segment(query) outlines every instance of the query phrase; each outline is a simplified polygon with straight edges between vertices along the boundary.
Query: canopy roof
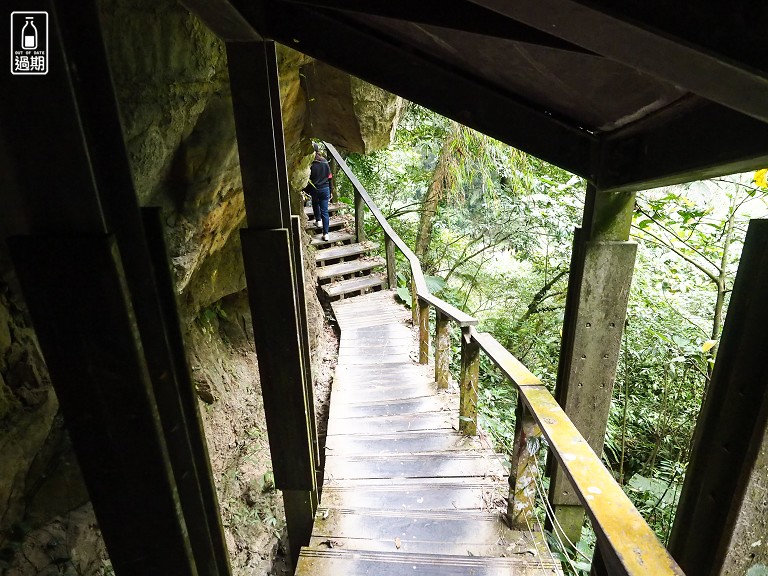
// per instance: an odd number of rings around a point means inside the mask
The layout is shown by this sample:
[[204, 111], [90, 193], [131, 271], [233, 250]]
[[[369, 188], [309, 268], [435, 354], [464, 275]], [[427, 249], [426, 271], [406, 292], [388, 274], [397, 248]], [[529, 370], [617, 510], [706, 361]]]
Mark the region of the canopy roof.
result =
[[676, 0], [625, 0], [618, 8], [609, 0], [444, 0], [438, 4], [398, 0], [372, 3], [355, 0], [216, 0], [184, 0], [184, 4], [196, 12], [224, 39], [239, 41], [262, 37], [276, 40], [589, 179], [601, 190], [639, 189], [768, 166], [768, 51], [764, 23], [768, 21], [768, 3], [761, 0], [702, 1]]

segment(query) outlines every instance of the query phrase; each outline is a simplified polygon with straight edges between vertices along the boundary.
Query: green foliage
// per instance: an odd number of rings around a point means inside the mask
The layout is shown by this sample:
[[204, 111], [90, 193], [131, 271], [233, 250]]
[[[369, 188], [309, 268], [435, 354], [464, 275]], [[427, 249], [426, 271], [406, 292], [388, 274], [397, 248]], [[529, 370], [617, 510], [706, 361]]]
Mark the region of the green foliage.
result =
[[404, 286], [398, 286], [396, 290], [398, 298], [408, 307], [410, 308], [412, 304], [412, 298], [410, 289]]
[[682, 487], [682, 482], [685, 471], [684, 465], [678, 462], [663, 460], [654, 468], [652, 477], [647, 477], [636, 474], [631, 478], [625, 489], [630, 498], [662, 542], [667, 543], [671, 530], [677, 505]]
[[425, 280], [428, 290], [433, 294], [438, 295], [446, 286], [446, 281], [442, 278], [438, 276], [429, 275], [425, 275]]
[[214, 333], [218, 330], [219, 319], [227, 319], [227, 315], [221, 305], [221, 301], [217, 301], [208, 307], [201, 309], [198, 315], [194, 320], [203, 333], [210, 339]]
[[552, 555], [555, 559], [561, 562], [564, 572], [568, 576], [589, 576], [591, 567], [591, 559], [594, 552], [594, 533], [590, 531], [592, 538], [583, 538], [576, 543], [575, 548], [568, 543], [563, 541], [558, 538], [551, 532], [547, 531], [545, 534], [548, 545]]
[[266, 471], [258, 480], [258, 485], [262, 493], [270, 492], [275, 490], [275, 484], [274, 475], [272, 471]]
[[513, 384], [506, 379], [498, 369], [485, 355], [480, 355], [478, 403], [478, 418], [481, 425], [491, 436], [494, 440], [497, 450], [510, 454], [513, 454], [515, 424], [515, 418], [518, 395], [517, 391]]
[[[480, 330], [489, 331], [552, 390], [556, 381], [574, 227], [581, 223], [586, 185], [581, 179], [418, 107], [410, 105], [391, 148], [366, 156], [350, 155], [347, 160], [395, 230], [408, 245], [414, 248], [419, 228], [424, 202], [442, 158], [448, 164], [447, 190], [432, 216], [430, 241], [422, 262], [430, 291], [480, 319]], [[662, 540], [669, 535], [696, 420], [717, 351], [717, 342], [748, 219], [768, 213], [763, 173], [756, 187], [751, 174], [638, 193], [632, 232], [639, 247], [602, 458]], [[517, 391], [482, 354], [478, 410], [481, 423], [502, 450], [512, 452]], [[589, 529], [575, 551], [567, 545], [554, 548], [572, 574], [585, 573], [595, 536]], [[398, 254], [398, 296], [410, 307], [409, 267]], [[451, 332], [451, 373], [458, 380], [460, 341], [456, 330]], [[366, 219], [367, 236], [384, 244], [374, 221]], [[340, 178], [339, 189], [346, 203], [354, 196], [351, 187]]]

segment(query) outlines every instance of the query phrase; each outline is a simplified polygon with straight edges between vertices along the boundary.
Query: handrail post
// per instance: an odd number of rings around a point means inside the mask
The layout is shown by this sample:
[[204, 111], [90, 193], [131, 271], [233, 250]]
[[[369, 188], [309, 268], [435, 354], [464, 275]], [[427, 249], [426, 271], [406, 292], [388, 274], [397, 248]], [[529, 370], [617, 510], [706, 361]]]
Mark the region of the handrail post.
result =
[[522, 399], [518, 395], [518, 402], [516, 412], [516, 428], [509, 482], [510, 487], [507, 514], [511, 529], [530, 529], [535, 513], [536, 477], [539, 471], [537, 455], [541, 442], [541, 431], [530, 412], [524, 405]]
[[419, 326], [419, 302], [417, 288], [413, 274], [411, 276], [411, 295], [412, 299], [411, 303], [412, 319], [412, 324], [414, 327]]
[[362, 196], [359, 191], [355, 189], [354, 199], [355, 215], [355, 230], [357, 241], [358, 243], [366, 241], [364, 223], [365, 205]]
[[389, 289], [397, 289], [397, 282], [395, 262], [395, 252], [394, 250], [395, 246], [393, 241], [388, 234], [385, 233], [385, 250], [386, 256], [387, 276]]
[[438, 309], [436, 309], [435, 349], [435, 379], [438, 389], [444, 389], [448, 388], [449, 380], [449, 362], [450, 344], [449, 319]]
[[461, 350], [460, 397], [460, 414], [459, 431], [466, 435], [475, 435], [477, 431], [477, 401], [479, 374], [479, 361], [480, 345], [472, 338], [470, 327], [462, 327]]
[[419, 328], [419, 364], [428, 364], [429, 358], [429, 304], [418, 299]]

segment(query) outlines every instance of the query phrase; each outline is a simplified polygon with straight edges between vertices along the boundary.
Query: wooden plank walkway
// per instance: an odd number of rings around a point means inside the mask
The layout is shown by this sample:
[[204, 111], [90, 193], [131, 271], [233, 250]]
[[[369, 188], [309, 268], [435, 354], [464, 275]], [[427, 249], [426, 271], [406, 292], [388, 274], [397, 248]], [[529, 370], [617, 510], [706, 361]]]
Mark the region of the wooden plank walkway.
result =
[[502, 459], [475, 437], [469, 438], [458, 434], [458, 394], [436, 390], [433, 367], [417, 364], [417, 340], [410, 326], [410, 313], [395, 301], [394, 292], [387, 290], [335, 302], [332, 306], [341, 330], [339, 359], [332, 391], [326, 450], [325, 480], [309, 546], [303, 549], [295, 574], [318, 576], [369, 574], [387, 576], [418, 575], [562, 575], [560, 564], [553, 560], [541, 535], [512, 531], [504, 524], [501, 514], [506, 509], [507, 473]]

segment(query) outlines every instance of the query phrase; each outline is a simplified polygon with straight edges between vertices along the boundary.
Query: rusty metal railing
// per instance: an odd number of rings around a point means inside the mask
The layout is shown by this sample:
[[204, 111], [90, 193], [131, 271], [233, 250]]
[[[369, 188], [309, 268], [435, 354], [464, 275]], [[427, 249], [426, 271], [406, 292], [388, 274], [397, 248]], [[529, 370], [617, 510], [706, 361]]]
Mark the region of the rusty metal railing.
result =
[[425, 364], [429, 361], [429, 306], [434, 307], [436, 315], [435, 354], [435, 379], [439, 388], [448, 387], [450, 350], [448, 333], [450, 321], [461, 327], [460, 417], [459, 430], [466, 435], [475, 435], [477, 427], [477, 401], [480, 351], [484, 352], [516, 387], [522, 402], [518, 405], [507, 516], [516, 527], [524, 528], [532, 524], [535, 507], [535, 476], [539, 469], [531, 440], [543, 436], [571, 482], [593, 525], [600, 555], [609, 575], [651, 576], [683, 575], [682, 571], [606, 468], [542, 382], [489, 333], [475, 331], [476, 319], [430, 293], [417, 257], [395, 232], [335, 148], [326, 142], [326, 147], [350, 181], [355, 191], [355, 219], [358, 238], [362, 239], [364, 205], [368, 207], [384, 233], [388, 277], [391, 288], [396, 286], [394, 247], [402, 253], [410, 264], [413, 324], [419, 326], [419, 362]]

